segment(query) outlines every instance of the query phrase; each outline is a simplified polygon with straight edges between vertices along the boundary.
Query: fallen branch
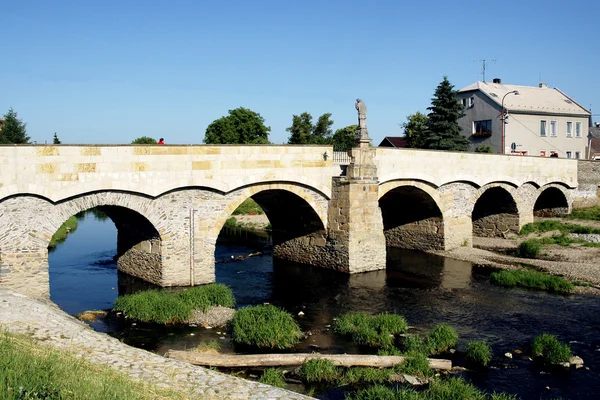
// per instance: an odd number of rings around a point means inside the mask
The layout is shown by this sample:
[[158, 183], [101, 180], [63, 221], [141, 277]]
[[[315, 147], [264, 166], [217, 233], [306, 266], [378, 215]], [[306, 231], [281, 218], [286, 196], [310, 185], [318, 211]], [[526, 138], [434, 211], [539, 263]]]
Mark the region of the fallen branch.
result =
[[[293, 366], [302, 365], [307, 359], [327, 359], [337, 366], [349, 367], [354, 366], [377, 367], [390, 367], [404, 362], [406, 358], [402, 356], [355, 355], [349, 354], [338, 355], [324, 354], [299, 353], [295, 354], [271, 354], [249, 355], [215, 354], [207, 354], [185, 351], [169, 350], [165, 356], [195, 365], [219, 367], [262, 367], [285, 366]], [[439, 359], [429, 359], [429, 364], [431, 368], [438, 370], [450, 370], [452, 366], [451, 360]]]

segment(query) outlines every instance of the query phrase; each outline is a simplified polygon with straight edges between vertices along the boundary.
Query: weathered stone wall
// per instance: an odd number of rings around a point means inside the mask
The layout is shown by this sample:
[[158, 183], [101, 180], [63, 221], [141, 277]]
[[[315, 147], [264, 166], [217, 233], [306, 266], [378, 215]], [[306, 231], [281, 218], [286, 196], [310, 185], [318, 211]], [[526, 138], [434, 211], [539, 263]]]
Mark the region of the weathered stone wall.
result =
[[511, 232], [515, 233], [519, 231], [519, 218], [517, 214], [503, 213], [498, 213], [481, 218], [473, 221], [473, 235], [481, 237], [502, 237], [508, 233]]
[[578, 160], [578, 186], [573, 194], [573, 207], [578, 208], [594, 206], [600, 204], [600, 162], [591, 160]]
[[436, 218], [434, 217], [389, 229], [385, 231], [386, 242], [388, 247], [395, 247], [418, 250], [444, 250], [444, 231], [442, 218]]
[[162, 284], [162, 262], [160, 253], [161, 241], [158, 239], [142, 241], [130, 248], [120, 255], [117, 262], [118, 270], [146, 281], [158, 285]]

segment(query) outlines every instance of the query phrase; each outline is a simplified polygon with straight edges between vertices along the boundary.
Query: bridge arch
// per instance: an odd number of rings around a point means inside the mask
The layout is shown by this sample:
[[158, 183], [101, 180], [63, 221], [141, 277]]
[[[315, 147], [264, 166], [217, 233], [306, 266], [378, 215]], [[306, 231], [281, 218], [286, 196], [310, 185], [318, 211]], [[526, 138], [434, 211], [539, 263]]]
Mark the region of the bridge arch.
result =
[[443, 202], [436, 188], [427, 182], [411, 180], [387, 181], [379, 187], [379, 204], [382, 214], [384, 233], [387, 246], [421, 250], [444, 249], [445, 243], [444, 214], [446, 210]]
[[571, 208], [570, 193], [562, 184], [552, 183], [539, 188], [537, 192], [538, 195], [533, 206], [533, 214], [537, 217], [554, 217], [565, 216], [571, 212]]
[[489, 237], [501, 237], [510, 232], [518, 232], [520, 228], [520, 212], [515, 193], [516, 189], [512, 184], [503, 182], [495, 182], [486, 185], [479, 189], [473, 207], [471, 215], [474, 236]]

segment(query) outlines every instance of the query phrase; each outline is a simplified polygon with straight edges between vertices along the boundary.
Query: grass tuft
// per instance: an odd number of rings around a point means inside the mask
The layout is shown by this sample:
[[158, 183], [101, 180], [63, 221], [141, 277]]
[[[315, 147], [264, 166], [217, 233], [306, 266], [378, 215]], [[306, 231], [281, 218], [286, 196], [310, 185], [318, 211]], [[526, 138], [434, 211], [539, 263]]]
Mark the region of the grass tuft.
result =
[[490, 346], [486, 342], [482, 341], [472, 341], [467, 344], [466, 358], [475, 364], [486, 366], [491, 361], [492, 357], [492, 351]]
[[520, 243], [517, 250], [518, 256], [526, 258], [536, 258], [539, 254], [541, 250], [541, 244], [539, 240], [535, 239], [530, 239]]
[[505, 393], [492, 393], [490, 396], [490, 400], [519, 400], [519, 398], [515, 395], [513, 395]]
[[419, 393], [412, 389], [407, 389], [391, 388], [380, 385], [375, 385], [358, 391], [355, 395], [346, 397], [347, 400], [417, 400], [424, 399], [426, 398]]
[[389, 369], [384, 369], [369, 367], [350, 367], [352, 368], [347, 368], [337, 382], [338, 385], [355, 385], [361, 383], [367, 383], [371, 384], [376, 383], [384, 383], [390, 380], [392, 371]]
[[339, 378], [340, 372], [336, 366], [331, 361], [324, 359], [310, 359], [305, 361], [299, 371], [299, 375], [308, 383], [321, 383], [332, 382]]
[[526, 224], [521, 230], [519, 235], [527, 235], [533, 233], [538, 233], [555, 231], [559, 231], [564, 234], [567, 233], [573, 233], [596, 234], [600, 233], [600, 229], [590, 228], [592, 227], [583, 226], [575, 224], [565, 223], [553, 220], [547, 220], [543, 221]]
[[457, 344], [459, 336], [455, 329], [446, 324], [437, 324], [432, 330], [429, 335], [427, 339], [427, 346], [429, 350], [430, 354], [436, 354], [441, 353], [453, 347]]
[[115, 300], [114, 310], [124, 312], [128, 317], [145, 322], [153, 322], [164, 324], [182, 323], [188, 320], [194, 310], [200, 308], [204, 311], [208, 310], [211, 306], [233, 307], [235, 303], [231, 290], [226, 286], [221, 284], [210, 284], [191, 288], [178, 292], [159, 290], [148, 290], [129, 295], [120, 296]]
[[505, 270], [494, 272], [490, 275], [491, 283], [507, 287], [514, 287], [514, 286], [545, 290], [557, 293], [569, 293], [573, 290], [574, 286], [571, 282], [561, 277], [556, 276], [537, 271], [517, 269], [515, 270]]
[[535, 357], [541, 357], [546, 361], [552, 364], [556, 364], [569, 361], [572, 355], [571, 349], [569, 345], [560, 342], [555, 335], [547, 334], [540, 334], [533, 339], [532, 346], [532, 355]]
[[351, 336], [353, 341], [357, 344], [378, 348], [392, 348], [394, 344], [394, 335], [406, 332], [408, 326], [404, 318], [398, 315], [384, 313], [374, 316], [369, 315], [365, 313], [348, 313], [338, 317], [334, 324], [334, 331], [342, 335]]
[[444, 400], [484, 400], [486, 397], [484, 393], [471, 384], [459, 378], [452, 377], [448, 379], [435, 381], [431, 383], [426, 393], [427, 399]]
[[301, 335], [300, 329], [297, 323], [290, 314], [272, 305], [260, 305], [246, 307], [239, 310], [235, 313], [232, 322], [233, 333], [232, 338], [235, 343], [248, 345], [254, 347], [274, 349], [287, 349], [292, 347], [298, 343]]
[[434, 371], [430, 368], [428, 359], [426, 354], [418, 352], [409, 352], [405, 354], [406, 358], [404, 362], [395, 366], [394, 369], [397, 373], [406, 374], [416, 376], [422, 378], [426, 378], [434, 376]]
[[264, 371], [264, 374], [260, 377], [259, 382], [272, 386], [282, 388], [286, 388], [286, 383], [284, 375], [282, 371], [276, 368], [269, 368]]

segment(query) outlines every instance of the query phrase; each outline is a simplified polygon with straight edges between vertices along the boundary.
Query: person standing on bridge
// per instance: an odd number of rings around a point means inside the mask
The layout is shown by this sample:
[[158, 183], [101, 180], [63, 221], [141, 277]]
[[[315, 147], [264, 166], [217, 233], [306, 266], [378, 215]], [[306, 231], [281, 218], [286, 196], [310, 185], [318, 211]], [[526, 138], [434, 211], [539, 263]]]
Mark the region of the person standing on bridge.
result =
[[164, 142], [164, 138], [160, 138], [158, 142], [157, 143], [158, 145], [162, 145], [166, 144]]

